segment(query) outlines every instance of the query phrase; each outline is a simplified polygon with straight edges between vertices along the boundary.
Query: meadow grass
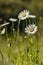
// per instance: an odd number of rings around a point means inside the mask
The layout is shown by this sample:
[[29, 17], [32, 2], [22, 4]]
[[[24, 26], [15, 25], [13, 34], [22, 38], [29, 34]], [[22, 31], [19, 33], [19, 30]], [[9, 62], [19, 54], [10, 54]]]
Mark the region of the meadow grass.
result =
[[39, 29], [37, 33], [34, 35], [27, 36], [27, 38], [25, 38], [26, 34], [21, 35], [23, 34], [19, 35], [18, 36], [17, 38], [16, 34], [16, 30], [14, 33], [15, 38], [14, 38], [11, 36], [10, 36], [6, 38], [5, 36], [1, 36], [0, 34], [0, 65], [43, 65], [43, 18], [42, 20], [38, 22]]

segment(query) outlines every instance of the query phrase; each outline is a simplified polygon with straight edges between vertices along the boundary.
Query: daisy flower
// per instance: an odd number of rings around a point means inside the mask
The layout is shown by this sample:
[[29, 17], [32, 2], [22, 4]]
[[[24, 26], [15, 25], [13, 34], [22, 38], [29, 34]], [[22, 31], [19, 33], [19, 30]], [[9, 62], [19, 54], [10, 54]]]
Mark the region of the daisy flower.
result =
[[25, 33], [31, 34], [35, 34], [37, 32], [37, 28], [38, 28], [35, 24], [31, 24], [25, 28]]
[[24, 10], [20, 12], [18, 16], [18, 17], [19, 20], [23, 20], [27, 18], [28, 18], [29, 12], [30, 11]]
[[8, 20], [13, 22], [18, 20], [17, 19], [11, 18]]
[[4, 27], [0, 34], [3, 35], [1, 34], [5, 34], [5, 29]]
[[3, 24], [0, 26], [1, 27], [5, 26], [11, 23], [8, 22]]

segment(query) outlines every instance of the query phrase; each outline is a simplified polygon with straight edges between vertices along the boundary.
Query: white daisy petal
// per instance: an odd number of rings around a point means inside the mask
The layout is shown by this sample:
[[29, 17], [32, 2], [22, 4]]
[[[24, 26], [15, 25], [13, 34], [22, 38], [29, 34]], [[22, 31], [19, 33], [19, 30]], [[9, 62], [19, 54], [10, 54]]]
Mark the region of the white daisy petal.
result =
[[3, 24], [0, 26], [1, 27], [5, 26], [11, 23], [8, 22]]
[[38, 27], [33, 28], [36, 30], [34, 31], [38, 31]]
[[30, 27], [26, 27], [25, 30], [28, 30], [29, 28]]
[[10, 17], [9, 21], [14, 21], [12, 22], [17, 21], [17, 19], [11, 18]]
[[28, 31], [24, 31], [27, 33], [28, 33]]
[[4, 27], [0, 34], [3, 35], [1, 34], [5, 34], [5, 29]]
[[32, 15], [28, 15], [29, 18], [36, 18], [36, 16]]

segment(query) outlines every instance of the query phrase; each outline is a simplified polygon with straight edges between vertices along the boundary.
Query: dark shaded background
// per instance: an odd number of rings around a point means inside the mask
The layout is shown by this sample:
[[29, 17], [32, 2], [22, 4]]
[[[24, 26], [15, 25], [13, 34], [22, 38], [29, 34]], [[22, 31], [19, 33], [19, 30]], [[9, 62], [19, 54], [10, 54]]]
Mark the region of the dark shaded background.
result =
[[39, 16], [43, 16], [43, 0], [0, 0], [0, 17], [4, 18], [5, 19], [10, 17], [14, 17], [17, 18], [18, 13], [22, 10], [24, 9], [28, 9], [31, 13], [36, 15]]

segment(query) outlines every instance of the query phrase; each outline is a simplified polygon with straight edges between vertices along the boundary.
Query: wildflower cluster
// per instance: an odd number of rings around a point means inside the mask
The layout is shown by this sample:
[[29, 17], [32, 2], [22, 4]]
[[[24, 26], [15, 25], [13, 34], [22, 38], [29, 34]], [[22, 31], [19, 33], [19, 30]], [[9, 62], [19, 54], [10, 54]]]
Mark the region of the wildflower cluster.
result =
[[[18, 24], [19, 22], [19, 21], [28, 19], [31, 18], [36, 18], [36, 16], [32, 15], [30, 15], [30, 12], [26, 10], [24, 10], [20, 12], [18, 16], [18, 20], [19, 19]], [[26, 26], [25, 31], [25, 33], [31, 34], [35, 34], [33, 33], [37, 32], [38, 25], [37, 27], [34, 23], [32, 24], [28, 24], [30, 25]], [[14, 23], [13, 22], [17, 21], [17, 19], [14, 18], [10, 18], [9, 21], [12, 21], [12, 26]], [[8, 22], [3, 24], [0, 26], [1, 27], [3, 27], [11, 23]], [[0, 33], [0, 34], [4, 34], [5, 30], [5, 27], [1, 32], [3, 33]], [[30, 22], [31, 22], [31, 21], [30, 20]], [[13, 27], [13, 29], [14, 29], [14, 28]]]

